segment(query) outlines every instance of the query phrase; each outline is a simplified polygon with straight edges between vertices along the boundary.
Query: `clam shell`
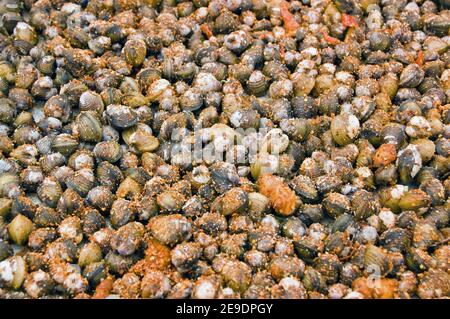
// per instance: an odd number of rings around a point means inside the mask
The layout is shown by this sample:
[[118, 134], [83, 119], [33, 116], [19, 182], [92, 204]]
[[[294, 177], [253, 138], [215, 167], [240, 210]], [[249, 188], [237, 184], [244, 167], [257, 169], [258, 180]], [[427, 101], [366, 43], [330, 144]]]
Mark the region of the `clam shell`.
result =
[[102, 140], [102, 125], [96, 114], [87, 110], [86, 112], [81, 112], [78, 116], [76, 120], [77, 121], [80, 138], [82, 141], [91, 142], [98, 142]]

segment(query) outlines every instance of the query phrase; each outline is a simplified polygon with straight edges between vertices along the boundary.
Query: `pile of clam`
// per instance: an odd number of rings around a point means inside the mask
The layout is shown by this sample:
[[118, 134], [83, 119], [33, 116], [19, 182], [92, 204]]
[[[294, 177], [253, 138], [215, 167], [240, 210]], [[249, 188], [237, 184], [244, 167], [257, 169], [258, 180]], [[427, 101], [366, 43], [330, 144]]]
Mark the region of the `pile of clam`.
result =
[[446, 0], [192, 0], [4, 0], [0, 2], [0, 298], [329, 298], [333, 299], [396, 298], [450, 298], [450, 1]]

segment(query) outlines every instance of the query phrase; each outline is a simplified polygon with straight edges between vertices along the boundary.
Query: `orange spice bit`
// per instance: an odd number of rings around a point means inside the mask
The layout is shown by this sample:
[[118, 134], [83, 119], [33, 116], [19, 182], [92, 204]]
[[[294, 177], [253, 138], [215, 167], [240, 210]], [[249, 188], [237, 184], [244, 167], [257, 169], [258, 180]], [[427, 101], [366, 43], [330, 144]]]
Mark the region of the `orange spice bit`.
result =
[[263, 174], [258, 180], [258, 184], [260, 192], [269, 199], [272, 206], [277, 213], [283, 216], [289, 216], [293, 214], [296, 208], [297, 202], [297, 198], [294, 191], [286, 184], [282, 178], [269, 174]]
[[284, 26], [286, 30], [287, 35], [294, 35], [300, 25], [299, 24], [295, 19], [294, 14], [290, 13], [288, 7], [288, 3], [285, 1], [281, 1], [280, 6], [280, 13], [282, 18], [284, 22]]
[[397, 156], [396, 148], [394, 144], [382, 144], [378, 149], [374, 155], [373, 159], [373, 163], [374, 167], [378, 167], [385, 166], [396, 160]]
[[393, 279], [386, 278], [382, 278], [381, 277], [379, 285], [375, 285], [373, 294], [375, 299], [392, 299], [396, 298], [397, 295], [398, 297], [398, 289], [399, 283], [397, 280]]
[[380, 278], [370, 278], [360, 277], [355, 279], [352, 285], [352, 289], [360, 293], [367, 299], [392, 299], [398, 297], [398, 291], [399, 283], [396, 279]]
[[200, 27], [202, 32], [205, 34], [208, 39], [213, 36], [213, 33], [210, 28], [209, 25], [205, 24], [202, 24]]
[[372, 299], [373, 297], [372, 293], [372, 289], [369, 288], [368, 283], [368, 279], [364, 277], [360, 277], [356, 279], [355, 279], [352, 284], [352, 288], [353, 290], [358, 292], [363, 295], [365, 299]]
[[322, 31], [322, 32], [324, 39], [328, 44], [332, 45], [336, 45], [340, 43], [340, 40], [331, 36], [330, 36], [324, 31]]
[[131, 269], [131, 271], [139, 275], [145, 275], [148, 271], [153, 270], [164, 270], [170, 267], [171, 259], [170, 252], [170, 248], [153, 238], [147, 239], [147, 248], [144, 253], [145, 255], [144, 259], [135, 264]]
[[355, 17], [354, 16], [343, 13], [342, 16], [342, 23], [344, 27], [358, 27], [358, 23]]
[[112, 277], [108, 277], [99, 283], [99, 284], [96, 288], [95, 292], [92, 298], [95, 299], [103, 299], [110, 295], [112, 288], [113, 290], [113, 284], [114, 280]]
[[285, 47], [285, 46], [282, 42], [280, 45], [280, 55], [283, 60], [285, 56], [285, 50], [286, 52]]
[[424, 60], [424, 54], [422, 50], [420, 50], [417, 55], [416, 64], [417, 64], [421, 67], [423, 66]]

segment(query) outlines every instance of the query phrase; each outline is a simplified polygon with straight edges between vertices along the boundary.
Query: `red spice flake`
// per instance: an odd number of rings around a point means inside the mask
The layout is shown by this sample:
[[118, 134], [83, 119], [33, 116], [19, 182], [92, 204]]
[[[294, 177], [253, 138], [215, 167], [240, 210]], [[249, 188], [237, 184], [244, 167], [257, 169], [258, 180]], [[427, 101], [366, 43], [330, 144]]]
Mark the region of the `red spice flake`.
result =
[[340, 40], [331, 36], [329, 36], [326, 32], [322, 31], [322, 32], [324, 39], [328, 44], [332, 45], [336, 45], [340, 43]]
[[342, 23], [344, 27], [358, 27], [358, 23], [355, 17], [351, 15], [345, 14], [346, 13], [342, 14]]
[[213, 36], [213, 33], [210, 28], [209, 25], [205, 24], [202, 24], [200, 27], [202, 32], [205, 34], [208, 39]]
[[288, 8], [288, 4], [285, 0], [280, 3], [280, 11], [282, 19], [283, 19], [285, 28], [287, 32], [287, 35], [291, 35], [295, 34], [295, 33], [299, 27], [299, 24], [295, 19], [294, 15], [290, 13]]
[[417, 64], [421, 67], [423, 66], [424, 60], [424, 55], [423, 51], [420, 50], [417, 55], [416, 64]]

